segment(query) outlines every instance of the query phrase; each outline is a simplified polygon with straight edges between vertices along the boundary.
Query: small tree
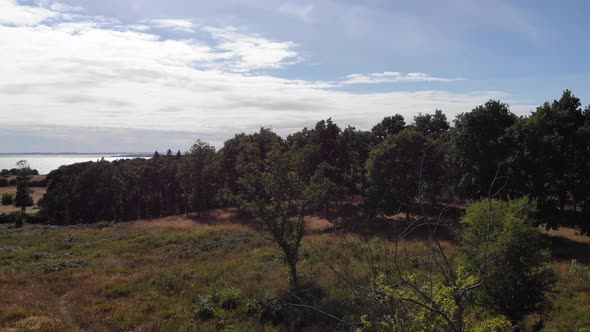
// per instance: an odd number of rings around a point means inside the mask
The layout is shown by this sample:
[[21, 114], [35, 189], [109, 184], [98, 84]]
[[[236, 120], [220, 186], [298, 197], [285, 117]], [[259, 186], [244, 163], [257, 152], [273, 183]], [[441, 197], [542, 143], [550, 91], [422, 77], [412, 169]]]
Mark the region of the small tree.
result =
[[304, 197], [304, 185], [298, 174], [291, 169], [292, 164], [280, 151], [274, 151], [268, 156], [268, 170], [262, 174], [262, 185], [269, 200], [258, 199], [255, 213], [257, 217], [272, 236], [272, 240], [281, 248], [285, 261], [289, 267], [292, 285], [296, 290], [299, 286], [297, 270], [297, 264], [299, 257], [299, 250], [304, 234], [304, 217], [310, 201]]
[[30, 180], [30, 168], [25, 160], [17, 162], [18, 170], [18, 174], [16, 180], [16, 184], [17, 190], [15, 198], [15, 206], [21, 209], [20, 213], [16, 219], [16, 226], [19, 227], [23, 226], [26, 211], [26, 207], [33, 205], [33, 201], [29, 184]]
[[538, 311], [546, 301], [545, 295], [554, 285], [555, 277], [549, 265], [550, 254], [541, 241], [540, 232], [531, 219], [535, 212], [533, 206], [527, 198], [510, 201], [487, 200], [474, 203], [468, 206], [463, 222], [468, 226], [462, 233], [464, 259], [469, 270], [473, 273], [479, 273], [484, 282], [478, 298], [486, 305], [509, 318], [514, 325], [526, 315]]

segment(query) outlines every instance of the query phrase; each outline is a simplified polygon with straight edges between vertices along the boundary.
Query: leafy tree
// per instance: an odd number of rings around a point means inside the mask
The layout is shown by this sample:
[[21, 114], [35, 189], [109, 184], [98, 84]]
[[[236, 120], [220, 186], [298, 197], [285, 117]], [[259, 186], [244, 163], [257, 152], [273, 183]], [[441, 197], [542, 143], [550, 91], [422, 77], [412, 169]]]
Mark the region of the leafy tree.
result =
[[467, 113], [459, 114], [455, 121], [455, 125], [451, 139], [451, 154], [453, 175], [456, 180], [455, 190], [462, 196], [476, 199], [487, 196], [489, 187], [496, 176], [498, 169], [507, 162], [511, 155], [511, 147], [505, 140], [506, 131], [516, 122], [517, 118], [509, 109], [508, 105], [499, 101], [490, 100], [484, 105], [479, 106]]
[[480, 276], [483, 282], [479, 297], [482, 303], [507, 317], [514, 323], [522, 319], [525, 315], [536, 312], [545, 304], [547, 292], [551, 290], [555, 280], [554, 275], [549, 265], [551, 255], [541, 240], [539, 229], [533, 224], [534, 206], [527, 198], [512, 201], [484, 200], [469, 205], [462, 222], [467, 226], [461, 234], [463, 256], [469, 271]]
[[337, 168], [325, 162], [324, 162], [318, 166], [314, 175], [311, 179], [309, 185], [306, 190], [306, 196], [315, 198], [314, 204], [321, 208], [323, 208], [327, 211], [333, 202], [340, 202], [343, 198], [345, 190], [342, 185], [339, 185], [339, 173]]
[[198, 140], [191, 148], [183, 161], [181, 169], [181, 174], [183, 179], [184, 191], [188, 206], [191, 210], [196, 212], [200, 215], [214, 205], [216, 193], [216, 177], [217, 179], [215, 148], [207, 143]]
[[392, 214], [402, 211], [406, 213], [407, 220], [410, 216], [410, 207], [412, 202], [418, 194], [419, 188], [421, 163], [428, 144], [427, 139], [415, 130], [407, 129], [394, 136], [389, 137], [382, 143], [373, 148], [367, 162], [367, 169], [369, 185], [366, 206], [370, 214]]
[[299, 258], [299, 250], [304, 234], [304, 217], [312, 200], [305, 196], [305, 188], [304, 183], [293, 168], [291, 163], [286, 154], [275, 150], [269, 157], [267, 170], [262, 175], [262, 184], [268, 199], [257, 199], [256, 204], [256, 217], [260, 220], [271, 235], [273, 240], [280, 248], [290, 271], [291, 282], [294, 288], [298, 288], [299, 284], [297, 269], [297, 265]]
[[[541, 221], [545, 222], [548, 226], [557, 227], [564, 214], [567, 202], [571, 200], [574, 213], [579, 204], [588, 200], [589, 196], [590, 154], [590, 127], [579, 100], [567, 89], [559, 100], [542, 105], [529, 117], [520, 119], [516, 125], [509, 131], [509, 138], [514, 150], [514, 155], [512, 165], [512, 178], [510, 190], [517, 195], [529, 195], [537, 201], [540, 212]], [[558, 206], [561, 216], [555, 211]]]
[[19, 171], [16, 180], [16, 185], [17, 189], [15, 199], [15, 206], [21, 208], [21, 215], [24, 215], [26, 211], [26, 208], [33, 205], [33, 199], [31, 195], [31, 191], [29, 186], [30, 178], [30, 168], [28, 164], [25, 160], [21, 160], [17, 164]]
[[348, 126], [341, 134], [339, 138], [339, 158], [338, 167], [342, 175], [342, 185], [347, 189], [349, 193], [360, 193], [366, 184], [366, 164], [371, 148], [371, 132], [356, 130], [354, 127]]
[[397, 134], [403, 130], [406, 126], [405, 120], [402, 115], [398, 114], [392, 116], [387, 116], [379, 123], [372, 128], [371, 132], [373, 139], [374, 144], [378, 144], [382, 142], [389, 137], [393, 136]]
[[450, 128], [446, 115], [440, 110], [436, 110], [434, 114], [426, 114], [424, 115], [420, 114], [414, 118], [414, 126], [417, 131], [421, 133], [426, 137], [433, 139], [439, 138], [443, 133], [447, 132]]
[[282, 145], [282, 139], [271, 130], [266, 128], [261, 128], [259, 132], [250, 135], [240, 134], [225, 142], [224, 146], [220, 151], [220, 167], [223, 186], [222, 191], [223, 200], [227, 203], [238, 207], [241, 213], [251, 214], [252, 207], [250, 203], [255, 201], [256, 197], [264, 194], [261, 181], [261, 175], [266, 169], [266, 165], [265, 161], [269, 153]]

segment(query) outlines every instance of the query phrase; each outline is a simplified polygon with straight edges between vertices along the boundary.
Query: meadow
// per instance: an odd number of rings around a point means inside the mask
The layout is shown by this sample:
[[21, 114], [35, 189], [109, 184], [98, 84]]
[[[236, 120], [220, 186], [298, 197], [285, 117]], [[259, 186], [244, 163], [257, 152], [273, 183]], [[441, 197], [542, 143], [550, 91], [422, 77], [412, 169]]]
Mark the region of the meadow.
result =
[[[335, 272], [332, 264], [346, 264], [349, 272], [362, 280], [370, 277], [370, 272], [357, 262], [350, 260], [350, 247], [360, 256], [365, 244], [387, 245], [388, 240], [375, 234], [359, 235], [362, 223], [352, 227], [353, 222], [340, 213], [310, 215], [306, 221], [307, 234], [304, 239], [299, 268], [307, 290], [302, 301], [295, 301], [289, 292], [288, 271], [279, 249], [261, 232], [258, 224], [251, 220], [237, 217], [235, 209], [219, 209], [199, 217], [188, 215], [121, 223], [101, 223], [83, 226], [64, 226], [30, 225], [17, 229], [9, 225], [0, 225], [0, 331], [7, 331], [181, 331], [268, 331], [298, 329], [314, 331], [351, 329], [343, 323], [358, 319], [362, 311], [344, 279]], [[586, 331], [590, 326], [590, 289], [589, 278], [590, 238], [578, 235], [574, 229], [561, 228], [544, 234], [553, 249], [553, 268], [559, 275], [558, 287], [549, 295], [550, 304], [542, 313], [527, 318], [522, 324], [523, 330], [533, 330], [541, 318], [545, 331]], [[407, 243], [409, 250], [423, 250], [420, 237]], [[468, 316], [474, 320], [485, 314], [475, 310]], [[452, 241], [442, 241], [448, 251], [455, 247]], [[378, 232], [388, 234], [386, 227]], [[373, 253], [376, 260], [383, 256]]]

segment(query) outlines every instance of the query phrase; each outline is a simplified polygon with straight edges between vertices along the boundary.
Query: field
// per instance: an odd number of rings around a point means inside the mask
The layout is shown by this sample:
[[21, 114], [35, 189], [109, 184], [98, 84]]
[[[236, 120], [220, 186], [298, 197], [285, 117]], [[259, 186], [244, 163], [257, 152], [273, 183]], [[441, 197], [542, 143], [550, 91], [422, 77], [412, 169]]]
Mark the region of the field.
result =
[[[60, 227], [28, 225], [19, 230], [7, 225], [0, 226], [0, 331], [73, 331], [84, 330], [135, 331], [205, 330], [270, 331], [287, 329], [285, 320], [304, 319], [306, 330], [327, 330], [342, 329], [338, 322], [314, 311], [286, 307], [284, 300], [288, 287], [286, 266], [278, 249], [261, 233], [256, 223], [236, 217], [234, 209], [216, 210], [203, 218], [184, 216], [117, 224], [103, 223], [97, 225]], [[563, 229], [546, 235], [553, 247], [560, 246], [553, 264], [560, 278], [556, 292], [551, 295], [551, 306], [540, 316], [544, 321], [546, 331], [579, 331], [590, 326], [590, 285], [587, 281], [589, 276], [590, 239], [576, 234], [573, 230]], [[309, 233], [306, 237], [300, 263], [301, 274], [314, 290], [314, 306], [337, 315], [347, 313], [338, 303], [348, 303], [351, 299], [344, 282], [327, 267], [327, 263], [341, 259], [343, 247], [352, 241], [360, 241], [359, 237], [342, 230], [334, 231], [332, 222], [320, 215], [308, 219]], [[528, 329], [540, 317], [534, 316], [527, 320]], [[578, 259], [574, 267], [570, 261]], [[449, 248], [454, 245], [444, 242]]]
[[[33, 212], [39, 209], [37, 205], [38, 202], [43, 196], [46, 192], [46, 187], [35, 187], [31, 188], [33, 200], [35, 204], [33, 207], [27, 208], [31, 210], [29, 212], [33, 211]], [[0, 213], [8, 213], [20, 210], [18, 207], [12, 206], [8, 206], [0, 205]], [[0, 197], [5, 193], [9, 193], [16, 194], [16, 187], [0, 187]]]

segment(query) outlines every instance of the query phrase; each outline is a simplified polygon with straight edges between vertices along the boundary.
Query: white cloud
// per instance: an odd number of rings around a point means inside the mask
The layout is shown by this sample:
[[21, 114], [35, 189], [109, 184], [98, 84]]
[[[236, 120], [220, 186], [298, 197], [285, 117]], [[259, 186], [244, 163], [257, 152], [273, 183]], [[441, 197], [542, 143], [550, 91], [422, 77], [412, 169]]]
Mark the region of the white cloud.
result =
[[36, 6], [28, 6], [20, 5], [17, 0], [0, 0], [0, 24], [20, 26], [24, 25], [29, 26], [33, 26], [55, 17], [59, 16], [59, 12]]
[[297, 54], [293, 49], [298, 45], [292, 42], [278, 42], [272, 41], [255, 34], [246, 34], [231, 26], [226, 28], [204, 27], [202, 30], [210, 33], [214, 39], [218, 42], [215, 48], [221, 52], [220, 57], [226, 60], [231, 60], [228, 68], [236, 72], [244, 72], [257, 69], [270, 68], [281, 68], [288, 64], [292, 64], [298, 61]]
[[361, 74], [352, 74], [347, 76], [345, 80], [340, 83], [344, 85], [363, 84], [392, 83], [405, 82], [451, 82], [463, 80], [462, 78], [444, 78], [436, 77], [423, 73], [411, 73], [403, 74], [399, 72], [381, 72], [383, 73]]
[[304, 4], [292, 2], [285, 2], [278, 8], [279, 12], [285, 15], [294, 17], [306, 22], [311, 22], [311, 14], [315, 6], [312, 4]]
[[[120, 133], [124, 129], [165, 131], [173, 139], [174, 133], [195, 133], [194, 137], [230, 137], [234, 132], [255, 130], [262, 126], [271, 126], [283, 135], [311, 124], [320, 119], [332, 117], [340, 124], [368, 128], [385, 116], [398, 112], [410, 119], [419, 112], [425, 113], [441, 107], [452, 118], [456, 113], [466, 111], [490, 98], [510, 98], [502, 92], [481, 92], [464, 94], [436, 91], [371, 93], [353, 93], [331, 89], [345, 84], [374, 83], [381, 81], [449, 81], [424, 74], [387, 73], [348, 76], [343, 82], [326, 82], [287, 79], [261, 74], [260, 69], [281, 68], [300, 59], [293, 43], [272, 41], [261, 36], [230, 27], [225, 28], [203, 27], [202, 31], [210, 33], [214, 40], [182, 39], [163, 39], [158, 35], [133, 26], [124, 27], [105, 24], [109, 19], [85, 17], [79, 21], [42, 24], [45, 19], [23, 20], [0, 23], [0, 128], [75, 128], [102, 128], [94, 139], [98, 141], [105, 132]], [[37, 7], [19, 6], [11, 1], [14, 17], [25, 17], [25, 13], [36, 12]], [[43, 17], [55, 17], [59, 12], [42, 8]]]
[[73, 6], [67, 4], [56, 2], [53, 3], [49, 4], [49, 8], [53, 11], [62, 12], [78, 12], [83, 10], [83, 7]]
[[149, 24], [155, 27], [160, 28], [170, 29], [180, 31], [192, 33], [194, 30], [195, 26], [192, 21], [183, 19], [157, 19], [155, 20], [145, 21], [145, 23]]

